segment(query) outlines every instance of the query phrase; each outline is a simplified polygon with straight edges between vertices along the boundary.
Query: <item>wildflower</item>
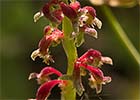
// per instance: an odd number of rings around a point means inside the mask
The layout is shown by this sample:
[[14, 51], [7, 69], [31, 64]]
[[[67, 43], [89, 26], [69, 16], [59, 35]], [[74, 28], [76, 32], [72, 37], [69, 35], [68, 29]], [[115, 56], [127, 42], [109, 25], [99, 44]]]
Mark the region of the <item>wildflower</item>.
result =
[[89, 82], [90, 80], [89, 84], [91, 88], [95, 88], [96, 90], [96, 92], [97, 94], [101, 92], [102, 88], [102, 84], [105, 84], [111, 82], [111, 77], [107, 76], [104, 76], [102, 71], [98, 68], [88, 65], [84, 64], [81, 65], [90, 72], [91, 79], [90, 77]]
[[78, 20], [78, 24], [80, 31], [82, 31], [96, 38], [97, 38], [97, 32], [94, 27], [95, 26], [96, 26], [100, 29], [102, 25], [102, 23], [96, 16], [96, 12], [94, 8], [89, 6], [85, 6], [87, 7], [84, 7], [80, 9], [79, 10], [79, 15], [80, 15], [78, 19], [80, 20]]
[[76, 13], [75, 9], [74, 9], [68, 5], [63, 2], [60, 3], [60, 4], [63, 12], [65, 16], [66, 16], [72, 20], [72, 21], [77, 17], [77, 13]]
[[112, 65], [113, 63], [111, 58], [107, 57], [103, 57], [99, 51], [93, 49], [89, 49], [88, 51], [79, 58], [78, 59], [79, 62], [86, 64], [88, 64], [99, 67], [102, 65], [103, 65], [103, 63]]
[[[65, 45], [63, 45], [66, 50], [70, 48], [75, 49], [74, 54], [76, 49], [74, 46], [80, 46], [84, 41], [84, 33], [88, 34], [96, 38], [98, 37], [95, 27], [96, 26], [100, 29], [102, 25], [102, 23], [96, 16], [96, 11], [93, 7], [89, 6], [86, 6], [82, 8], [81, 7], [79, 2], [74, 0], [70, 4], [66, 4], [63, 0], [50, 0], [49, 2], [44, 5], [40, 11], [34, 15], [34, 20], [35, 22], [44, 16], [50, 21], [53, 27], [49, 26], [44, 27], [44, 32], [43, 37], [40, 41], [38, 45], [38, 49], [34, 51], [31, 55], [31, 57], [34, 61], [38, 56], [48, 65], [50, 61], [54, 62], [51, 55], [50, 54], [49, 50], [51, 46], [55, 46], [60, 43], [63, 38], [64, 38], [64, 33], [56, 27], [61, 24], [65, 14], [66, 19], [62, 24], [62, 28], [66, 34], [65, 34], [67, 38], [63, 40]], [[41, 70], [40, 73], [31, 73], [29, 77], [29, 80], [33, 78], [37, 79], [38, 84], [41, 84], [36, 94], [36, 100], [46, 100], [50, 94], [51, 90], [57, 85], [59, 86], [62, 91], [61, 93], [62, 95], [62, 99], [67, 98], [65, 99], [69, 98], [69, 94], [70, 92], [73, 99], [75, 96], [75, 88], [78, 95], [81, 96], [85, 90], [82, 84], [82, 80], [80, 77], [85, 75], [85, 70], [87, 70], [88, 71], [90, 76], [89, 80], [89, 84], [91, 88], [95, 88], [96, 89], [96, 93], [100, 93], [102, 89], [102, 85], [111, 82], [111, 77], [107, 76], [104, 76], [103, 72], [100, 69], [103, 64], [113, 64], [112, 59], [108, 57], [104, 57], [99, 51], [92, 49], [91, 49], [87, 51], [87, 52], [77, 59], [76, 60], [77, 54], [71, 55], [72, 57], [68, 56], [68, 61], [70, 61], [68, 65], [75, 67], [71, 69], [68, 69], [70, 73], [66, 74], [63, 75], [62, 73], [55, 69], [51, 67], [46, 67]], [[50, 76], [54, 74], [58, 76], [58, 78], [56, 79], [51, 79]], [[73, 26], [70, 28], [65, 28], [67, 23], [71, 25]], [[70, 70], [74, 70], [72, 74]], [[71, 37], [68, 36], [72, 36], [72, 40]], [[70, 53], [68, 52], [66, 51], [66, 53]]]
[[51, 28], [50, 26], [46, 26], [48, 27], [45, 27], [44, 32], [44, 36], [40, 41], [38, 47], [38, 49], [34, 51], [31, 55], [31, 57], [34, 61], [36, 57], [39, 56], [39, 57], [44, 59], [43, 62], [46, 62], [44, 63], [49, 64], [49, 61], [54, 62], [51, 55], [49, 53], [49, 48], [51, 45], [55, 45], [60, 43], [61, 40], [64, 36], [63, 31], [62, 33], [59, 29], [55, 28]]
[[96, 50], [91, 49], [89, 50], [79, 58], [77, 60], [75, 63], [73, 74], [73, 83], [76, 89], [77, 93], [81, 96], [84, 90], [81, 80], [81, 73], [82, 73], [80, 69], [82, 68], [82, 70], [85, 69], [83, 70], [88, 70], [90, 73], [91, 78], [89, 80], [90, 82], [89, 83], [91, 88], [95, 88], [96, 89], [96, 93], [100, 93], [102, 89], [102, 84], [105, 84], [111, 82], [111, 77], [107, 76], [104, 76], [102, 71], [98, 68], [102, 65], [103, 65], [103, 63], [109, 64], [113, 64], [111, 58], [107, 57], [102, 57], [101, 53], [100, 52]]
[[78, 1], [74, 1], [76, 2], [73, 2], [68, 5], [62, 2], [60, 4], [62, 10], [64, 15], [68, 17], [71, 21], [73, 26], [73, 30], [74, 30], [71, 34], [72, 37], [75, 38], [75, 43], [78, 48], [84, 41], [84, 38], [83, 33], [87, 34], [94, 37], [95, 38], [97, 38], [98, 37], [96, 29], [93, 27], [96, 26], [100, 29], [102, 25], [102, 23], [96, 16], [96, 12], [94, 8], [90, 6], [86, 6], [82, 8], [81, 7], [79, 2]]
[[77, 61], [74, 66], [73, 75], [73, 84], [75, 88], [78, 95], [81, 96], [85, 90], [82, 84], [80, 73], [81, 73], [80, 70], [80, 66], [81, 68], [80, 64], [81, 63]]
[[[35, 100], [46, 100], [50, 94], [51, 91], [54, 86], [59, 85], [59, 86], [61, 89], [62, 91], [65, 86], [67, 82], [65, 81], [67, 80], [61, 80], [57, 79], [51, 80], [49, 76], [53, 74], [57, 75], [58, 77], [62, 76], [62, 73], [59, 71], [51, 67], [46, 67], [42, 69], [39, 74], [37, 73], [32, 73], [30, 74], [28, 80], [29, 78], [29, 80], [33, 78], [37, 78], [38, 84], [42, 84], [41, 85], [38, 90], [36, 94], [36, 98]], [[28, 99], [30, 100], [34, 100], [35, 99]]]
[[51, 80], [49, 76], [53, 74], [55, 74], [60, 77], [61, 75], [62, 77], [62, 73], [52, 67], [46, 67], [44, 68], [43, 68], [39, 74], [37, 73], [32, 73], [30, 74], [28, 80], [29, 78], [29, 80], [33, 78], [37, 78], [38, 84], [42, 84], [43, 83]]
[[[40, 86], [38, 90], [37, 89], [36, 98], [35, 100], [46, 100], [50, 94], [53, 87], [55, 87], [57, 85], [61, 88], [65, 87], [66, 83], [66, 81], [64, 80], [52, 80], [48, 82], [46, 82]], [[34, 99], [29, 99], [32, 100]]]
[[53, 0], [47, 3], [42, 7], [41, 11], [36, 13], [34, 16], [34, 22], [35, 22], [41, 18], [43, 16], [44, 16], [52, 22], [58, 24], [60, 24], [64, 16], [60, 7], [59, 1], [57, 0]]

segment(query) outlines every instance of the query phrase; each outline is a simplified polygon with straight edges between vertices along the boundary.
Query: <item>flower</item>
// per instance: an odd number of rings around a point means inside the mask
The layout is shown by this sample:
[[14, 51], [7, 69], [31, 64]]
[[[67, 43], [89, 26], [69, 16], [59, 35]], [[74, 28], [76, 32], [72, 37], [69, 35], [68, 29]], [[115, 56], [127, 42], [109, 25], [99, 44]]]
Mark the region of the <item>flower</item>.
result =
[[[111, 58], [107, 57], [103, 57], [99, 51], [92, 49], [89, 50], [84, 54], [80, 57], [79, 57], [75, 63], [73, 73], [73, 83], [76, 89], [77, 93], [81, 96], [84, 90], [81, 79], [81, 74], [83, 70], [84, 68], [84, 70], [88, 70], [90, 72], [90, 76], [91, 78], [89, 80], [89, 84], [91, 88], [95, 88], [96, 89], [96, 93], [100, 93], [102, 89], [102, 84], [105, 84], [111, 82], [111, 77], [107, 76], [104, 76], [103, 72], [100, 70], [100, 66], [104, 64], [102, 63], [110, 64], [112, 65], [113, 63]], [[82, 71], [80, 70], [82, 67]]]
[[90, 77], [89, 82], [90, 80], [89, 84], [91, 88], [95, 88], [96, 90], [96, 92], [97, 94], [101, 92], [102, 88], [102, 84], [105, 84], [111, 82], [111, 77], [108, 76], [104, 76], [102, 71], [98, 68], [88, 65], [84, 64], [80, 65], [82, 66], [90, 72], [91, 79]]
[[71, 2], [69, 5], [64, 3], [65, 2], [61, 2], [60, 4], [63, 14], [68, 17], [71, 21], [73, 26], [73, 30], [74, 30], [71, 34], [74, 39], [75, 37], [75, 42], [77, 47], [79, 47], [84, 41], [84, 40], [83, 37], [84, 39], [83, 33], [87, 34], [94, 37], [95, 38], [97, 38], [98, 37], [96, 29], [93, 27], [96, 26], [100, 29], [102, 25], [102, 23], [96, 16], [96, 12], [94, 8], [90, 6], [86, 6], [82, 8], [81, 7], [79, 2], [77, 1], [74, 2]]
[[80, 20], [78, 20], [78, 24], [80, 31], [82, 31], [96, 38], [97, 38], [97, 32], [94, 27], [95, 26], [96, 26], [100, 29], [102, 25], [102, 23], [96, 16], [96, 12], [94, 8], [89, 6], [86, 6], [80, 9], [79, 10], [79, 15], [80, 15], [78, 19]]
[[31, 80], [29, 79], [37, 78], [38, 84], [42, 84], [41, 85], [37, 91], [36, 95], [36, 99], [28, 99], [31, 100], [46, 100], [50, 94], [51, 91], [54, 86], [59, 85], [59, 86], [63, 92], [63, 88], [66, 86], [67, 82], [66, 80], [62, 80], [58, 79], [51, 80], [49, 76], [53, 74], [58, 75], [56, 76], [61, 77], [62, 75], [62, 73], [54, 68], [52, 67], [47, 67], [49, 66], [45, 67], [41, 70], [39, 74], [37, 73], [32, 73], [30, 74], [28, 79]]
[[104, 64], [102, 63], [113, 65], [113, 62], [111, 58], [109, 57], [104, 57], [100, 54], [102, 53], [97, 50], [91, 49], [89, 49], [89, 50], [80, 57], [79, 57], [77, 61], [78, 61], [85, 64], [89, 64], [94, 66], [99, 67], [102, 65]]
[[81, 73], [80, 70], [80, 66], [81, 68], [80, 64], [81, 63], [77, 61], [74, 66], [73, 75], [73, 84], [75, 88], [78, 95], [81, 96], [85, 90], [82, 84], [80, 73]]
[[55, 28], [51, 28], [50, 26], [46, 26], [44, 30], [44, 36], [40, 41], [38, 47], [38, 49], [34, 51], [31, 55], [31, 57], [33, 60], [33, 62], [38, 55], [39, 57], [44, 59], [43, 62], [46, 62], [44, 63], [49, 64], [49, 61], [54, 62], [54, 60], [53, 60], [51, 55], [49, 53], [49, 47], [52, 45], [56, 45], [60, 43], [61, 39], [63, 39], [64, 35], [63, 32], [62, 33], [59, 29]]
[[72, 20], [72, 21], [77, 17], [77, 13], [76, 13], [75, 9], [74, 9], [70, 6], [66, 4], [63, 2], [61, 2], [60, 5], [65, 16], [66, 16]]
[[55, 74], [60, 77], [61, 75], [62, 77], [62, 73], [52, 67], [44, 67], [39, 74], [37, 73], [32, 73], [30, 74], [28, 80], [29, 78], [29, 80], [33, 78], [37, 78], [38, 84], [41, 84], [45, 82], [50, 81], [50, 80], [49, 76], [53, 74]]
[[[51, 91], [53, 87], [56, 87], [54, 86], [59, 85], [60, 88], [62, 88], [66, 85], [66, 81], [64, 80], [51, 80], [53, 81], [46, 82], [40, 86], [38, 90], [37, 89], [36, 98], [35, 100], [46, 100], [50, 94]], [[28, 100], [32, 100], [34, 99], [30, 99]]]
[[60, 24], [63, 19], [64, 16], [60, 7], [59, 1], [60, 2], [59, 0], [51, 0], [51, 1], [47, 3], [42, 7], [41, 11], [36, 13], [34, 16], [34, 22], [35, 22], [41, 18], [43, 16], [44, 16], [52, 22], [58, 24]]

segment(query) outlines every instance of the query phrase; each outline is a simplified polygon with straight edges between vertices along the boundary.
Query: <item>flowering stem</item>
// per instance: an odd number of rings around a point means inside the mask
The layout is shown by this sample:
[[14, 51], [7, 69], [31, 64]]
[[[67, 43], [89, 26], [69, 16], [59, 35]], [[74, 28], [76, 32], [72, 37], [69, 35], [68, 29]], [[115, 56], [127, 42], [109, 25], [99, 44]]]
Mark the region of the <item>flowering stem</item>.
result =
[[140, 55], [136, 49], [133, 45], [124, 31], [121, 26], [118, 22], [117, 20], [111, 11], [107, 6], [103, 5], [101, 8], [102, 11], [105, 15], [107, 19], [111, 25], [110, 25], [115, 32], [120, 38], [124, 44], [128, 49], [129, 51], [132, 55], [137, 63], [140, 65]]
[[[74, 63], [77, 58], [77, 50], [74, 43], [74, 40], [70, 38], [70, 35], [73, 31], [72, 24], [70, 20], [66, 17], [65, 16], [62, 24], [62, 28], [64, 33], [64, 38], [62, 42], [63, 46], [64, 49], [67, 56], [68, 61], [67, 74], [68, 75], [72, 75], [73, 71], [73, 69]], [[63, 96], [62, 99], [67, 100], [72, 99], [70, 100], [75, 100], [76, 98], [76, 92], [74, 88], [73, 89], [73, 85], [71, 81], [68, 82], [70, 83], [65, 89], [66, 92], [63, 94], [61, 95]]]

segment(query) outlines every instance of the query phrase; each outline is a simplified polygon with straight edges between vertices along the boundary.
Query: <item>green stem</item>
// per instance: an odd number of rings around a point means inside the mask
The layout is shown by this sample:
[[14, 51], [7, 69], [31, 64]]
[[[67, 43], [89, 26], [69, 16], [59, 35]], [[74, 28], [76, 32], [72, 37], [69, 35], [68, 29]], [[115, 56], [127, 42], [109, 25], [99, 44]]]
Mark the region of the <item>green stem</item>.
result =
[[[67, 75], [72, 75], [73, 71], [74, 63], [77, 58], [77, 50], [74, 43], [74, 40], [70, 38], [70, 35], [73, 31], [73, 29], [71, 21], [66, 17], [65, 17], [62, 24], [62, 28], [64, 33], [64, 38], [62, 42], [63, 46], [64, 49], [67, 56], [68, 64], [67, 71]], [[62, 99], [65, 100], [75, 100], [76, 98], [76, 90], [74, 89], [72, 81], [69, 81], [68, 87], [67, 85], [65, 89], [65, 90], [62, 95]]]
[[117, 20], [109, 8], [110, 7], [108, 7], [104, 5], [101, 7], [101, 9], [105, 15], [107, 19], [111, 25], [112, 28], [115, 32], [120, 38], [121, 40], [128, 49], [129, 51], [132, 55], [136, 62], [140, 65], [140, 55], [136, 49], [131, 42], [126, 34]]

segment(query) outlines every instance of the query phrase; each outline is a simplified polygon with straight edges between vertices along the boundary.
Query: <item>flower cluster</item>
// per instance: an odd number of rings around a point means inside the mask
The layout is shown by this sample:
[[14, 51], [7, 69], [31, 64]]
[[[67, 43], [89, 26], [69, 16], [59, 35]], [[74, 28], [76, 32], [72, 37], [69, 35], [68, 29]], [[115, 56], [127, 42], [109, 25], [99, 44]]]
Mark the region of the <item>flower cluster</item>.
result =
[[[84, 54], [80, 57], [79, 57], [75, 63], [72, 77], [73, 84], [75, 88], [78, 95], [81, 96], [85, 90], [82, 84], [81, 77], [83, 70], [87, 69], [90, 73], [89, 84], [91, 88], [95, 88], [96, 89], [96, 93], [100, 93], [102, 89], [102, 84], [105, 84], [111, 82], [111, 77], [107, 76], [104, 76], [103, 72], [100, 70], [100, 66], [104, 63], [113, 65], [112, 60], [112, 59], [108, 57], [103, 57], [100, 52], [96, 50], [90, 49]], [[36, 94], [36, 100], [45, 100], [50, 94], [50, 92], [55, 85], [59, 85], [60, 88], [63, 92], [63, 86], [64, 88], [67, 84], [67, 80], [60, 80], [67, 76], [64, 75], [60, 72], [52, 67], [46, 66], [47, 67], [43, 68], [39, 74], [37, 73], [31, 73], [29, 77], [29, 80], [35, 78], [37, 78], [38, 84], [42, 84], [41, 85], [38, 90]], [[52, 80], [49, 76], [51, 75], [54, 74], [58, 76], [58, 79], [56, 79]], [[83, 69], [81, 71], [81, 68], [85, 68]], [[95, 65], [97, 66], [92, 66]]]
[[[69, 4], [63, 1], [66, 1], [64, 0], [51, 0], [43, 6], [39, 12], [37, 12], [34, 16], [34, 22], [37, 22], [42, 16], [46, 17], [51, 24], [46, 26], [44, 29], [43, 36], [38, 45], [38, 49], [34, 51], [31, 55], [31, 57], [33, 61], [38, 57], [42, 58], [44, 63], [49, 64], [49, 62], [55, 62], [50, 54], [50, 50], [49, 50], [51, 46], [55, 46], [64, 41], [65, 35], [66, 34], [57, 27], [62, 24], [62, 22], [65, 17], [69, 19], [71, 22], [73, 29], [69, 36], [71, 36], [69, 38], [74, 40], [75, 46], [80, 46], [83, 42], [84, 37], [83, 36], [84, 33], [88, 34], [96, 38], [97, 38], [97, 32], [94, 27], [96, 26], [100, 29], [102, 25], [101, 21], [96, 17], [96, 12], [94, 8], [90, 6], [81, 7], [80, 3], [78, 1], [74, 0]], [[107, 57], [103, 57], [100, 52], [96, 50], [91, 49], [81, 56], [81, 57], [77, 58], [75, 62], [73, 62], [74, 64], [73, 69], [73, 73], [70, 75], [66, 75], [57, 70], [52, 67], [48, 66], [42, 69], [40, 73], [31, 73], [29, 77], [29, 80], [35, 78], [37, 79], [37, 83], [41, 85], [38, 90], [36, 94], [36, 100], [43, 100], [47, 99], [50, 94], [51, 91], [54, 86], [58, 85], [62, 91], [63, 93], [64, 87], [68, 86], [68, 81], [72, 81], [73, 85], [76, 90], [77, 94], [81, 96], [85, 90], [82, 84], [81, 76], [83, 76], [86, 74], [82, 73], [86, 71], [84, 70], [88, 70], [90, 74], [89, 83], [90, 87], [96, 89], [96, 93], [100, 93], [102, 89], [102, 84], [110, 83], [111, 79], [112, 78], [108, 76], [104, 76], [103, 72], [100, 69], [101, 67], [104, 63], [113, 65], [111, 58]], [[54, 75], [53, 74], [57, 75], [59, 77], [56, 79], [51, 79], [50, 75]]]
[[[34, 21], [36, 22], [40, 17], [44, 16], [55, 25], [53, 26], [46, 26], [44, 30], [44, 36], [39, 43], [39, 49], [35, 50], [32, 54], [31, 57], [34, 61], [36, 57], [39, 56], [39, 57], [44, 59], [44, 62], [48, 64], [50, 60], [51, 61], [54, 62], [52, 58], [49, 54], [49, 48], [53, 43], [57, 44], [62, 40], [64, 36], [63, 32], [56, 28], [62, 21], [64, 17], [64, 15], [66, 16], [72, 21], [74, 30], [71, 34], [73, 38], [74, 37], [76, 41], [74, 42], [78, 42], [82, 40], [77, 41], [77, 39], [81, 34], [86, 33], [96, 38], [97, 38], [97, 32], [94, 27], [95, 26], [96, 26], [100, 29], [102, 25], [101, 21], [96, 17], [96, 12], [94, 8], [89, 6], [84, 7], [82, 8], [81, 9], [80, 4], [78, 1], [72, 2], [69, 5], [65, 3], [60, 0], [51, 0], [51, 1], [47, 3], [42, 7], [41, 11], [36, 13], [34, 16]], [[79, 45], [80, 46], [82, 43], [79, 44]]]
[[60, 3], [63, 12], [65, 16], [66, 16], [71, 19], [72, 22], [75, 30], [72, 35], [78, 35], [79, 32], [83, 32], [88, 34], [96, 38], [97, 38], [97, 33], [95, 29], [94, 30], [94, 26], [96, 26], [100, 29], [102, 25], [101, 21], [96, 17], [96, 12], [94, 8], [89, 6], [86, 6], [82, 8], [80, 7], [80, 3], [77, 1], [75, 2], [70, 3], [70, 5], [64, 4], [66, 3], [61, 2], [61, 5]]

